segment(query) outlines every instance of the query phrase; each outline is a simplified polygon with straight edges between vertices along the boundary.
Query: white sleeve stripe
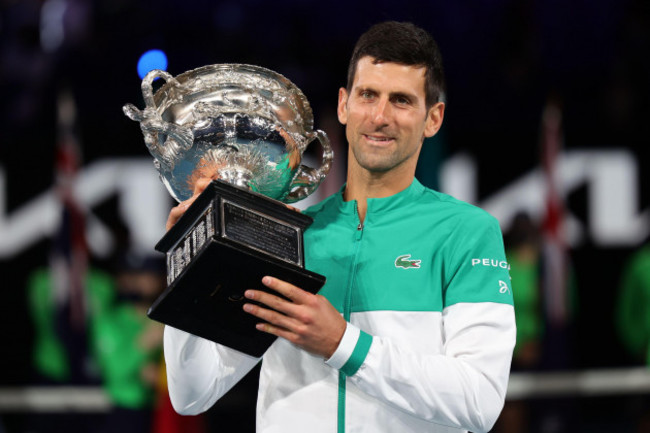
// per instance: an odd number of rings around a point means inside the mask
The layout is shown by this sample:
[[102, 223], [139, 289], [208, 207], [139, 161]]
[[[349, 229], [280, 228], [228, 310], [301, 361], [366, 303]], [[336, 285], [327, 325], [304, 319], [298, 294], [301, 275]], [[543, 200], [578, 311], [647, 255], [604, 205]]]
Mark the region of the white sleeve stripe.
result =
[[341, 369], [347, 362], [351, 356], [356, 346], [360, 335], [360, 329], [348, 322], [344, 333], [339, 345], [331, 357], [325, 361], [326, 364], [336, 369]]

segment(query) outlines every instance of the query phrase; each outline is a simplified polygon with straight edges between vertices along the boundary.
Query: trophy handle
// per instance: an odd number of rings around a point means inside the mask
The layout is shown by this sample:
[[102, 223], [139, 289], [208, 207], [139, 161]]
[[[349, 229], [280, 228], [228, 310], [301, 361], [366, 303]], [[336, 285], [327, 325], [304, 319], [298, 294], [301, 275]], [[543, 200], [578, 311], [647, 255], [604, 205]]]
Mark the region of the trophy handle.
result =
[[301, 164], [292, 183], [292, 191], [282, 200], [287, 203], [292, 203], [303, 199], [313, 193], [324, 179], [330, 170], [334, 155], [330, 142], [324, 131], [316, 130], [311, 134], [312, 138], [305, 148], [315, 140], [319, 140], [323, 150], [321, 167], [317, 169], [310, 167]]
[[143, 97], [145, 102], [146, 108], [158, 109], [154, 101], [153, 88], [152, 82], [157, 78], [160, 78], [173, 85], [177, 87], [180, 86], [176, 79], [172, 75], [165, 71], [157, 69], [154, 69], [147, 73], [143, 79], [141, 85], [141, 89]]
[[145, 109], [141, 111], [132, 104], [123, 105], [123, 112], [131, 119], [139, 122], [144, 135], [146, 145], [153, 156], [164, 165], [168, 167], [173, 166], [175, 161], [179, 160], [179, 155], [192, 147], [194, 139], [193, 132], [188, 128], [163, 120], [154, 101], [152, 81], [157, 78], [163, 79], [175, 86], [181, 86], [171, 74], [161, 70], [151, 70], [144, 78], [141, 85], [142, 94], [145, 102]]

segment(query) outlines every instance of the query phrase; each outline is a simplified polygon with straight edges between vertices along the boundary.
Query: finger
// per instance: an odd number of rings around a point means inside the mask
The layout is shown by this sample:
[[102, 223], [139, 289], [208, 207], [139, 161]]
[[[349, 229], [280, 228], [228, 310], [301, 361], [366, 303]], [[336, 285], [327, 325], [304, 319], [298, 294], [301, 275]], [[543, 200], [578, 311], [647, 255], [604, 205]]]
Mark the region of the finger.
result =
[[243, 295], [249, 299], [254, 300], [272, 309], [280, 312], [286, 315], [292, 316], [295, 314], [296, 304], [284, 298], [259, 290], [246, 290]]
[[266, 286], [281, 294], [295, 303], [304, 303], [310, 300], [313, 295], [285, 281], [270, 276], [266, 276], [262, 279], [262, 283]]
[[244, 304], [243, 309], [246, 312], [276, 327], [283, 328], [290, 331], [299, 325], [296, 320], [290, 317], [273, 310], [265, 308], [252, 304]]
[[191, 198], [180, 203], [178, 205], [171, 209], [166, 225], [166, 230], [170, 229], [174, 226], [195, 200], [197, 196], [196, 195], [191, 197]]
[[301, 209], [298, 208], [290, 205], [289, 204], [285, 204], [286, 207], [296, 212], [301, 213], [302, 213]]
[[298, 336], [294, 333], [284, 328], [268, 323], [259, 323], [255, 326], [257, 330], [270, 334], [283, 338], [295, 344], [298, 343]]

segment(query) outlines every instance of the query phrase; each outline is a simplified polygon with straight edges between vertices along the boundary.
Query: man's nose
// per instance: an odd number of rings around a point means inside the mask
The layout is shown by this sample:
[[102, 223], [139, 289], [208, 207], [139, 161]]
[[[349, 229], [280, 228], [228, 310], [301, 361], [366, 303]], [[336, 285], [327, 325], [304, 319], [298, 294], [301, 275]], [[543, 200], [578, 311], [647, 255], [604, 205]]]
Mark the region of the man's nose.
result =
[[380, 98], [377, 103], [374, 107], [372, 114], [372, 119], [373, 123], [380, 125], [386, 124], [390, 113], [390, 105], [388, 100], [384, 98]]

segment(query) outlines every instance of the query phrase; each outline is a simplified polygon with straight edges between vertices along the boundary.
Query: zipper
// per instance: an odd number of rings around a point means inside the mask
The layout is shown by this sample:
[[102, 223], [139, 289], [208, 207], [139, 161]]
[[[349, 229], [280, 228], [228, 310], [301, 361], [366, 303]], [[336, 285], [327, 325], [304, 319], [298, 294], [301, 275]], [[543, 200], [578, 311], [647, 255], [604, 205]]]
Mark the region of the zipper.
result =
[[[349, 281], [344, 300], [343, 311], [343, 316], [346, 321], [350, 321], [351, 309], [352, 288], [355, 284], [355, 280], [361, 241], [363, 237], [364, 225], [360, 220], [358, 212], [358, 205], [355, 200], [355, 213], [358, 223], [355, 233], [355, 241], [353, 257], [353, 262], [351, 270], [351, 277]], [[337, 433], [345, 433], [346, 397], [346, 376], [343, 372], [339, 371], [338, 391], [337, 422]]]
[[355, 283], [358, 258], [360, 247], [360, 241], [362, 240], [364, 229], [364, 224], [360, 220], [358, 210], [358, 204], [355, 200], [355, 213], [358, 222], [355, 234], [355, 244], [354, 248], [352, 272], [346, 292], [344, 307], [344, 317], [346, 321], [350, 321], [352, 288]]

